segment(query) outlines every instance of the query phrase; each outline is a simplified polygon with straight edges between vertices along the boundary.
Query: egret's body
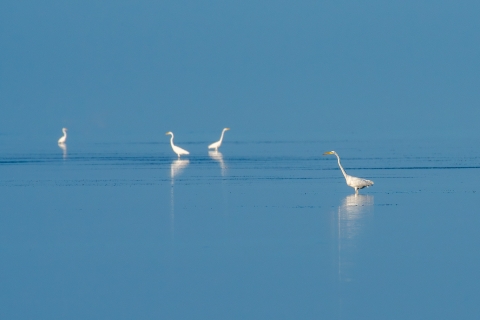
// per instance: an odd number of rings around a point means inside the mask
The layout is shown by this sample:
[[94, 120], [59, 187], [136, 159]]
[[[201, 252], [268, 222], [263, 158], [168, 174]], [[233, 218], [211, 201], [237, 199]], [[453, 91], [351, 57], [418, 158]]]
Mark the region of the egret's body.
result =
[[58, 144], [64, 144], [66, 142], [67, 134], [67, 128], [62, 128], [63, 136], [58, 140]]
[[218, 148], [221, 146], [223, 139], [225, 131], [227, 131], [231, 129], [229, 128], [224, 128], [222, 131], [221, 136], [219, 141], [213, 143], [208, 146], [208, 149], [216, 149], [214, 150], [218, 151]]
[[374, 183], [373, 181], [361, 178], [348, 175], [343, 168], [340, 162], [340, 158], [336, 152], [335, 151], [331, 151], [329, 152], [325, 152], [324, 155], [334, 154], [337, 158], [338, 162], [338, 164], [346, 180], [346, 184], [351, 187], [355, 189], [355, 193], [358, 194], [358, 190], [373, 185]]
[[174, 137], [173, 132], [167, 132], [166, 135], [171, 135], [171, 139], [170, 140], [171, 146], [173, 150], [177, 155], [180, 158], [181, 155], [188, 155], [189, 153], [189, 152], [179, 147], [174, 145], [173, 141]]

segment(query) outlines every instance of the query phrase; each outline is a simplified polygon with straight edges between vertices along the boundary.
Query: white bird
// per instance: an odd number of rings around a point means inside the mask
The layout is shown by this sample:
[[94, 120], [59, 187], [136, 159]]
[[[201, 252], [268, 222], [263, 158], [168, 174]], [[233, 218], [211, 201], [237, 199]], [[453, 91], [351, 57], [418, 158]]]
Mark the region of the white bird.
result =
[[67, 128], [62, 128], [63, 136], [58, 140], [58, 144], [64, 144], [66, 142], [67, 134]]
[[173, 141], [174, 137], [173, 132], [167, 132], [166, 135], [171, 135], [171, 139], [170, 140], [171, 146], [173, 150], [178, 156], [180, 158], [181, 155], [188, 155], [189, 153], [189, 152], [179, 147], [174, 145]]
[[340, 162], [340, 158], [338, 154], [334, 151], [329, 151], [331, 152], [325, 152], [324, 155], [328, 155], [333, 154], [337, 157], [338, 161], [338, 164], [346, 180], [346, 184], [351, 187], [355, 189], [355, 193], [358, 194], [358, 190], [373, 185], [374, 183], [373, 181], [361, 178], [348, 175], [343, 168]]
[[218, 151], [218, 148], [221, 146], [225, 131], [227, 131], [231, 129], [229, 128], [224, 128], [222, 131], [221, 136], [219, 141], [213, 143], [208, 146], [208, 149], [216, 149], [214, 150]]

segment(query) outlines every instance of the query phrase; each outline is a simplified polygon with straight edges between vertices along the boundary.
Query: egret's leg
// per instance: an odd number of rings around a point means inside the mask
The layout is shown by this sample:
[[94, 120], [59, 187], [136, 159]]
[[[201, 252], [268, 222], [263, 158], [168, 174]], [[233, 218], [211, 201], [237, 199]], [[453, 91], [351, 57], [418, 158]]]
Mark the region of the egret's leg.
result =
[[355, 188], [355, 194], [358, 194], [358, 188]]

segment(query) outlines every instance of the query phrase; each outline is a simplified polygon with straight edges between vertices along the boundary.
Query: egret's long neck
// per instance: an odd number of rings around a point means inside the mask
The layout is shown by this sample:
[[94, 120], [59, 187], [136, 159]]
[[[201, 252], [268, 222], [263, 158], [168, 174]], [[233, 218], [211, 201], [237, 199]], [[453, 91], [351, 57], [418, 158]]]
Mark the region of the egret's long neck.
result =
[[63, 137], [66, 138], [67, 137], [67, 133], [66, 130], [62, 130], [63, 132]]
[[173, 141], [174, 137], [172, 133], [170, 141], [172, 147], [172, 149], [174, 145]]
[[226, 130], [223, 130], [219, 141], [221, 143], [223, 139], [224, 135], [224, 134]]
[[337, 158], [338, 162], [338, 164], [345, 178], [347, 178], [347, 175], [344, 169], [341, 164], [340, 160], [340, 156], [339, 158], [338, 154], [335, 154]]

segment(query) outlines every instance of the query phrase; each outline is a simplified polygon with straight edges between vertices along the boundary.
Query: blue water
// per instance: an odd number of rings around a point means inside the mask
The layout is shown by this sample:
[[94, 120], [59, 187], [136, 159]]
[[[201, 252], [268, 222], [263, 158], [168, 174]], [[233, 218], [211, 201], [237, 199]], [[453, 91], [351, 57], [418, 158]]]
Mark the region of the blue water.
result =
[[[479, 141], [395, 140], [356, 141], [225, 141], [219, 154], [209, 154], [205, 147], [210, 142], [187, 141], [179, 145], [191, 151], [191, 155], [179, 161], [166, 142], [69, 144], [65, 152], [55, 144], [33, 145], [17, 144], [3, 137], [3, 151], [0, 155], [0, 319], [384, 319], [475, 319], [479, 317], [480, 217], [478, 212], [480, 163]], [[333, 156], [322, 156], [323, 152], [336, 149], [348, 174], [372, 179], [376, 184], [355, 196], [346, 184]]]

